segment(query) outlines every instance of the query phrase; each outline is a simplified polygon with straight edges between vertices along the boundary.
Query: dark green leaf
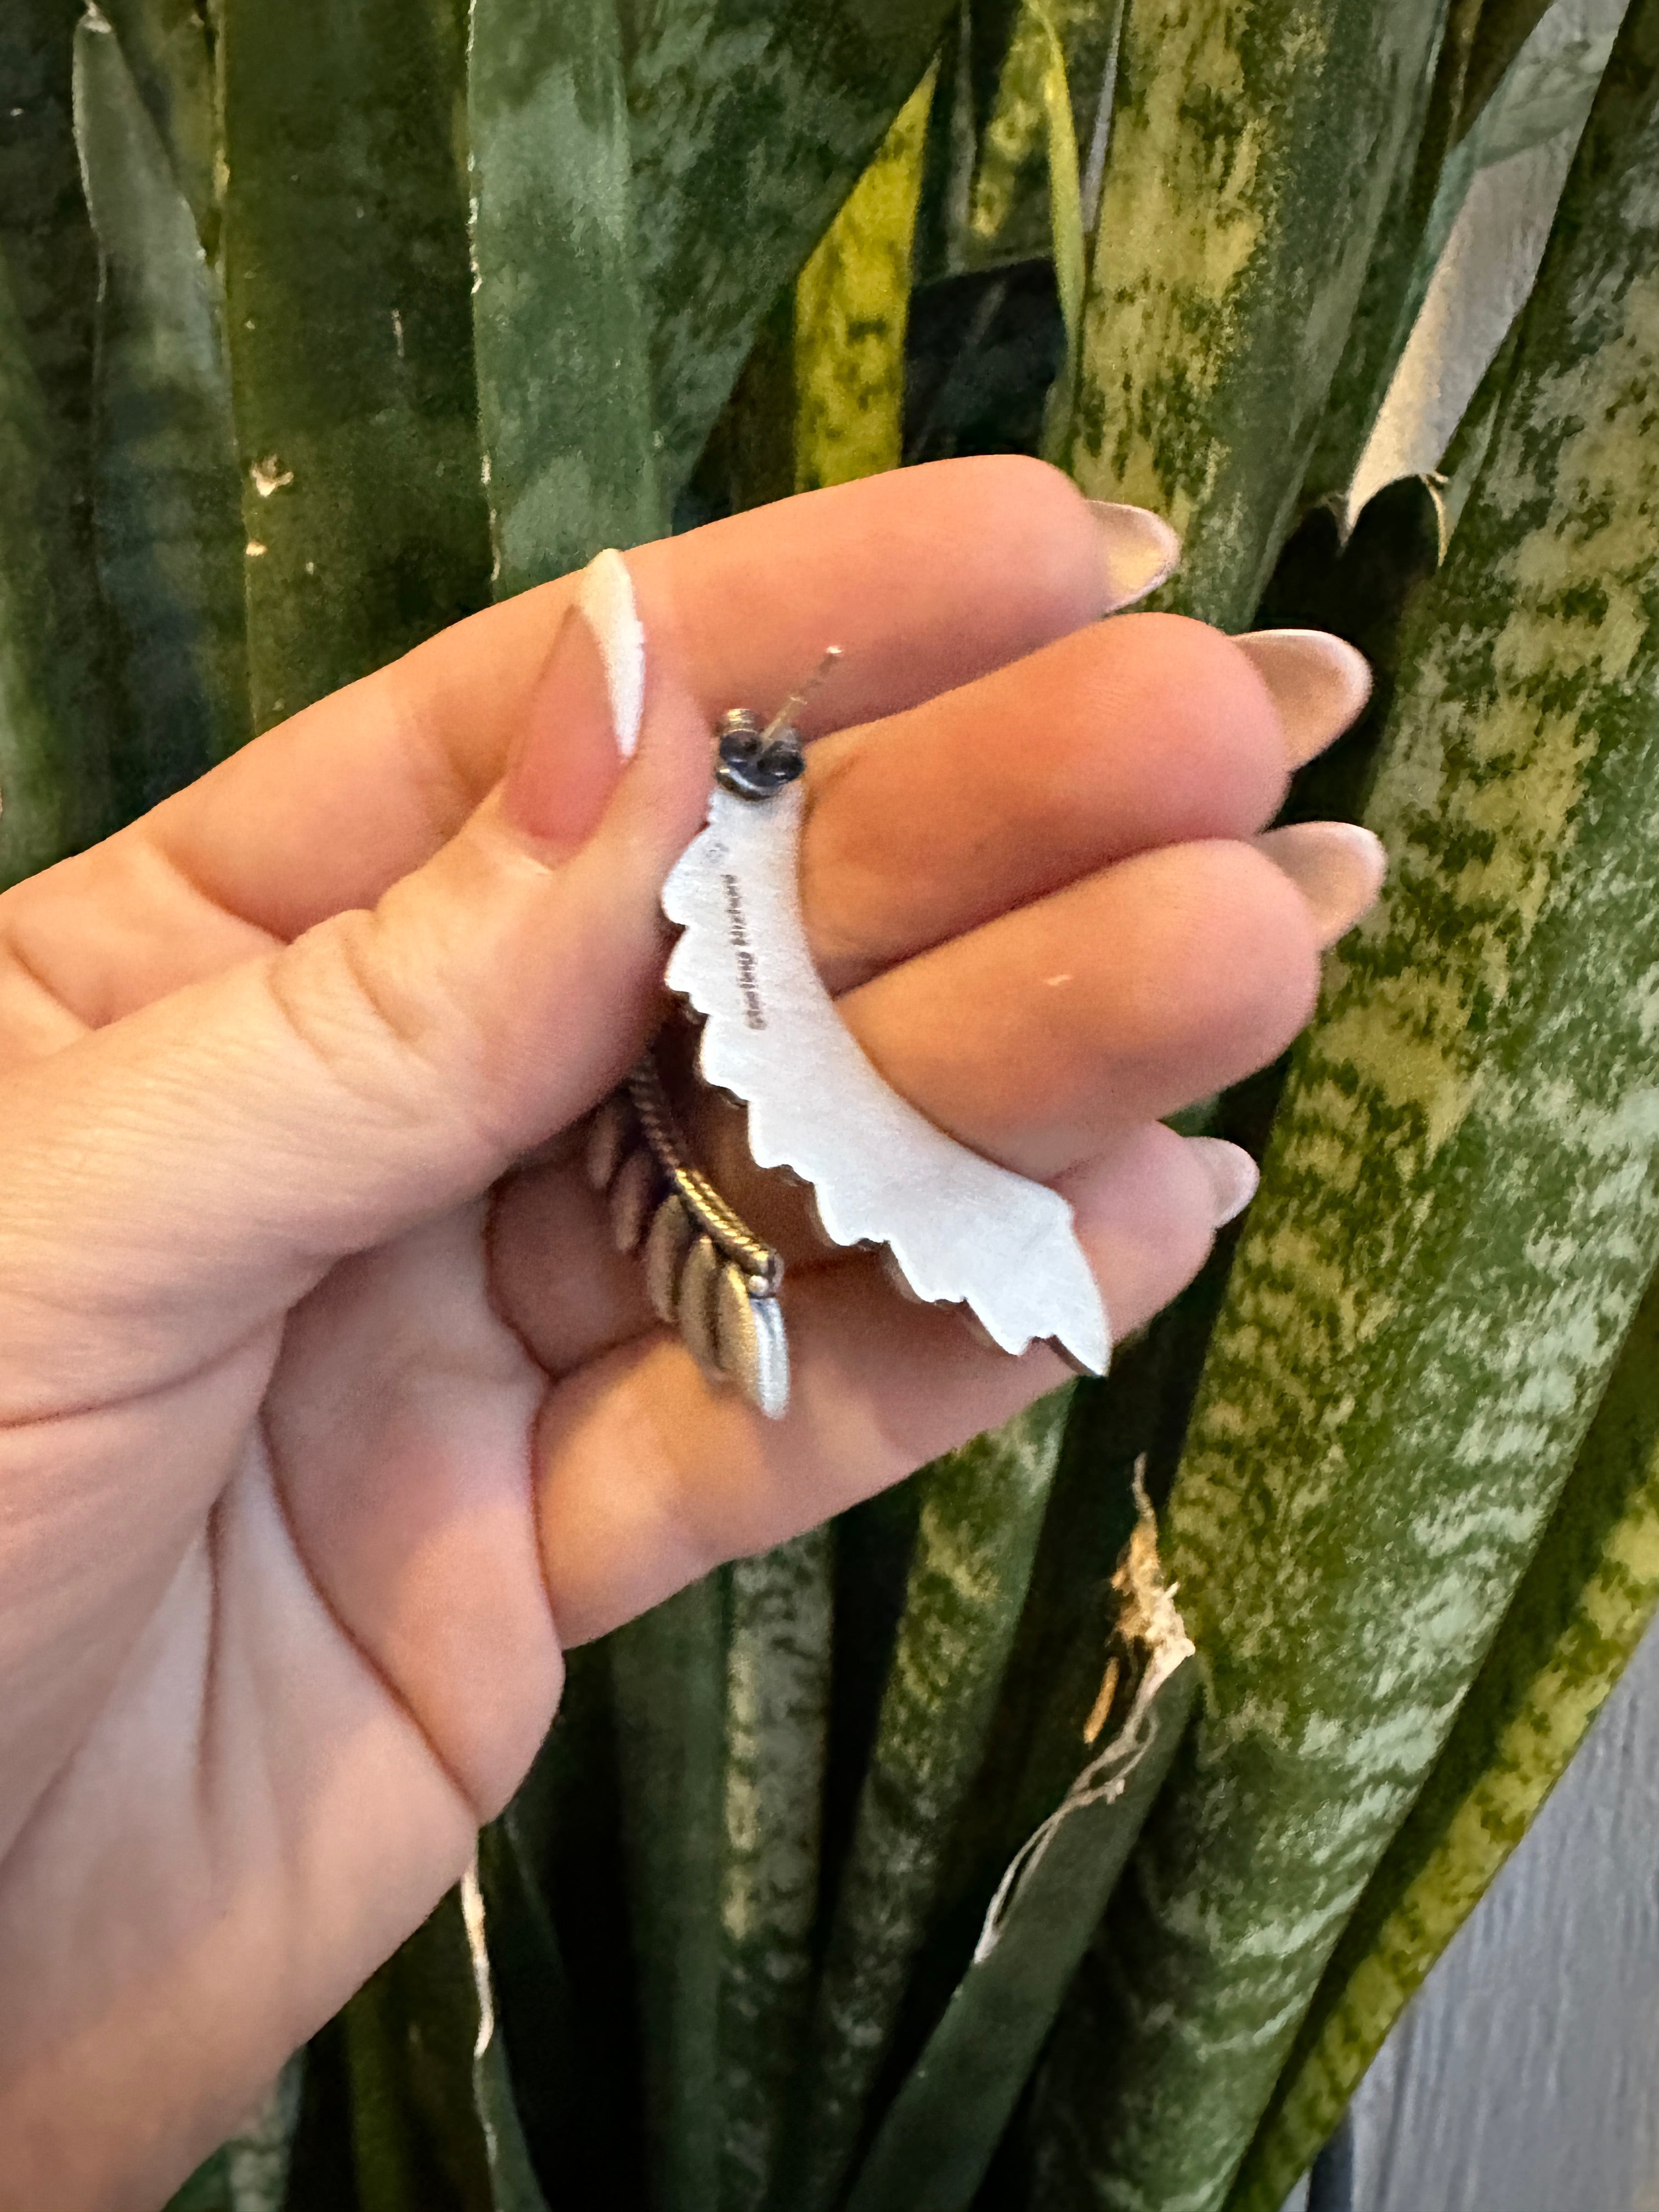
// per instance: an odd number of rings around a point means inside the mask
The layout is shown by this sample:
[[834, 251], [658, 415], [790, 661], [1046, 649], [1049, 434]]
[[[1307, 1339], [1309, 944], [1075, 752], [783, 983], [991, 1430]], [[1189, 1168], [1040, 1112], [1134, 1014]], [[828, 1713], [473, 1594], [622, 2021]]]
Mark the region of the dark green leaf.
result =
[[628, 117], [613, 0], [474, 0], [469, 76], [475, 318], [480, 405], [498, 594], [507, 594], [580, 565], [605, 545], [629, 545], [660, 533], [666, 521], [659, 497], [644, 325], [641, 321]]
[[224, 257], [248, 555], [246, 584], [254, 724], [260, 728], [381, 665], [489, 599], [488, 520], [480, 475], [464, 185], [454, 161], [454, 46], [441, 37], [440, 11], [376, 0], [223, 0], [222, 59], [227, 162]]
[[727, 1575], [722, 1571], [678, 1594], [607, 1639], [613, 1681], [633, 1936], [643, 2035], [647, 2146], [653, 2203], [671, 2212], [702, 2212], [717, 2204], [721, 2132], [718, 2067], [721, 1936], [719, 1905], [725, 1858], [724, 1755], [727, 1650]]
[[231, 2195], [228, 2173], [224, 2152], [217, 2151], [198, 2168], [169, 2201], [163, 2212], [238, 2212]]
[[832, 1539], [819, 1528], [758, 1558], [736, 1561], [731, 1569], [725, 1759], [725, 1856], [720, 1899], [719, 2088], [721, 2109], [720, 2212], [760, 2212], [773, 2177], [786, 2096], [801, 2056], [819, 1891], [821, 1832], [830, 1664]]
[[1189, 0], [1151, 0], [1129, 10], [1120, 58], [1112, 145], [1097, 229], [1072, 455], [1077, 479], [1091, 495], [1136, 501], [1169, 516], [1187, 540], [1183, 569], [1164, 594], [1167, 604], [1235, 629], [1247, 621], [1285, 532], [1395, 172], [1419, 107], [1419, 88], [1438, 33], [1442, 0], [1256, 0], [1227, 9], [1194, 7]]
[[77, 757], [52, 676], [52, 554], [62, 550], [52, 532], [52, 441], [46, 408], [5, 274], [0, 263], [0, 471], [7, 487], [7, 526], [0, 537], [0, 887], [20, 879], [58, 859], [76, 843]]
[[1551, 0], [1480, 0], [1469, 42], [1455, 134], [1462, 138], [1474, 127], [1522, 49], [1550, 8]]
[[95, 574], [89, 470], [94, 324], [98, 288], [97, 253], [82, 196], [71, 119], [72, 45], [78, 0], [10, 0], [0, 11], [0, 410], [7, 501], [5, 544], [0, 554], [0, 773], [9, 822], [0, 817], [0, 882], [14, 880], [112, 827], [107, 763], [114, 732], [107, 629]]
[[950, 0], [818, 0], [811, 7], [778, 7], [768, 0], [629, 0], [625, 16], [641, 270], [664, 486], [672, 496], [685, 481], [777, 295], [793, 280], [926, 70], [950, 11]]
[[210, 258], [216, 246], [218, 216], [215, 171], [218, 129], [213, 56], [207, 22], [198, 0], [105, 0], [101, 13], [115, 33], [142, 100], [164, 145], [177, 189], [186, 201]]
[[1027, 1586], [1070, 1396], [1061, 1391], [1040, 1401], [1012, 1423], [940, 1461], [922, 1477], [921, 1516], [905, 1601], [850, 1851], [841, 1878], [799, 2094], [772, 2201], [779, 2212], [812, 2212], [837, 2202], [865, 2132], [869, 2101], [898, 2020], [908, 1977], [934, 1917], [951, 1827], [983, 1757], [987, 1735]]
[[848, 2212], [968, 2212], [1109, 1898], [1161, 1786], [1191, 1710], [1195, 1687], [1194, 1668], [1185, 1663], [1164, 1681], [1144, 1716], [1136, 1744], [1115, 1771], [1117, 1790], [1079, 1803], [1054, 1828], [1048, 1846], [1016, 1893], [994, 1947], [971, 1963], [923, 2054], [899, 2090], [848, 2199]]
[[1650, 1286], [1550, 1522], [1432, 1772], [1368, 1886], [1327, 1969], [1230, 2203], [1231, 2212], [1277, 2212], [1285, 2195], [1335, 2126], [1345, 2104], [1400, 2012], [1513, 1850], [1566, 1766], [1659, 1607], [1659, 1281]]
[[356, 2212], [546, 2212], [531, 2170], [512, 2097], [480, 1946], [484, 1910], [470, 1881], [452, 1893], [348, 2004], [341, 2017]]
[[1649, 832], [1647, 796], [1659, 771], [1659, 455], [1645, 423], [1659, 355], [1659, 0], [1639, 0], [1611, 67], [1528, 313], [1486, 464], [1443, 569], [1419, 602], [1369, 818], [1391, 850], [1392, 891], [1348, 943], [1295, 1072], [1237, 1264], [1165, 1526], [1166, 1558], [1206, 1670], [1205, 1706], [1109, 1913], [1111, 1978], [1064, 2017], [1049, 2070], [1037, 2181], [1044, 2205], [1218, 2206], [1245, 2152], [1327, 1960], [1386, 1846], [1425, 1781], [1554, 1508], [1659, 1255], [1653, 1012], [1659, 974], [1659, 851]]
[[94, 490], [97, 541], [106, 596], [115, 617], [130, 733], [115, 767], [123, 812], [140, 813], [227, 755], [249, 734], [240, 497], [221, 296], [161, 141], [139, 96], [115, 34], [103, 17], [87, 16], [76, 35], [75, 86], [76, 130], [88, 200], [101, 250]]

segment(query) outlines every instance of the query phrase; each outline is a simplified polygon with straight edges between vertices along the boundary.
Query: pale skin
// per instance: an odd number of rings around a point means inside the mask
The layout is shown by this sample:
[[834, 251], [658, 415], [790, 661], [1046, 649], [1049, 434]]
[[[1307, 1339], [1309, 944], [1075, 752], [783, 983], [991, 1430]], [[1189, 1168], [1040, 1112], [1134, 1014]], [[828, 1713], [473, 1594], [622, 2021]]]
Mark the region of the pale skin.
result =
[[1198, 624], [1110, 611], [1097, 525], [1064, 480], [1031, 463], [954, 463], [793, 502], [629, 555], [650, 654], [643, 736], [631, 764], [617, 759], [592, 653], [560, 628], [571, 586], [556, 583], [477, 617], [281, 727], [114, 839], [0, 900], [0, 2212], [149, 2212], [229, 2129], [282, 2062], [431, 1910], [522, 1776], [557, 1706], [564, 1649], [633, 1616], [723, 1560], [777, 1544], [1007, 1415], [1063, 1376], [1046, 1348], [1015, 1360], [981, 1345], [955, 1316], [900, 1301], [871, 1259], [799, 1249], [788, 1287], [794, 1398], [779, 1424], [708, 1388], [613, 1249], [566, 1136], [628, 1067], [659, 1013], [660, 881], [702, 818], [713, 717], [734, 702], [772, 706], [833, 641], [845, 659], [814, 711], [802, 891], [813, 949], [853, 1030], [889, 1081], [963, 1140], [1065, 1191], [1119, 1336], [1166, 1304], [1202, 1263], [1218, 1210], [1214, 1164], [1157, 1118], [1267, 1062], [1308, 1019], [1335, 915], [1253, 839], [1279, 807], [1298, 744], [1249, 653]]

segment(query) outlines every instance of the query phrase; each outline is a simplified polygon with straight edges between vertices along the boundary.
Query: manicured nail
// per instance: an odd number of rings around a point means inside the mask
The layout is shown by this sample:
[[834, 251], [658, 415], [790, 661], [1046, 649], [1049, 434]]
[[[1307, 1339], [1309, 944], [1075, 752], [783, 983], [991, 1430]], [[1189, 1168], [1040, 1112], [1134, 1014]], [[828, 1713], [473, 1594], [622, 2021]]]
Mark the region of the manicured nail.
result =
[[1167, 522], [1148, 510], [1125, 503], [1089, 501], [1102, 536], [1109, 611], [1131, 605], [1165, 581], [1179, 565], [1182, 551], [1181, 538]]
[[1260, 1171], [1254, 1158], [1240, 1146], [1222, 1139], [1200, 1136], [1186, 1139], [1189, 1151], [1206, 1171], [1214, 1192], [1212, 1224], [1218, 1228], [1235, 1218], [1253, 1198], [1260, 1182]]
[[501, 805], [507, 817], [548, 857], [574, 850], [595, 829], [624, 764], [636, 748], [642, 714], [645, 671], [644, 640], [626, 564], [616, 552], [605, 552], [589, 566], [560, 627], [506, 774]]
[[624, 762], [632, 757], [637, 744], [642, 714], [646, 664], [646, 641], [626, 562], [619, 552], [611, 548], [599, 552], [583, 573], [576, 604], [593, 630], [605, 665], [617, 749]]
[[1368, 700], [1372, 686], [1371, 670], [1363, 653], [1332, 634], [1315, 629], [1287, 628], [1247, 633], [1234, 641], [1257, 667], [1279, 712], [1291, 764], [1297, 767], [1318, 754], [1354, 721]]
[[1338, 822], [1316, 822], [1286, 826], [1264, 833], [1254, 840], [1255, 846], [1290, 877], [1310, 907], [1322, 947], [1334, 943], [1375, 902], [1386, 873], [1387, 856], [1380, 840], [1360, 825]]

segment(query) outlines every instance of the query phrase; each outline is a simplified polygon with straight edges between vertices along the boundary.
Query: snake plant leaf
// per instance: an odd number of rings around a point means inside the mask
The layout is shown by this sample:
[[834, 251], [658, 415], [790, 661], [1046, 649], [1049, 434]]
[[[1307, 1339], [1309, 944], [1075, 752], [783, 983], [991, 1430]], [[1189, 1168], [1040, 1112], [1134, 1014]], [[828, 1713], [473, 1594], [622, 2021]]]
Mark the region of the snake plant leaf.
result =
[[79, 0], [11, 0], [0, 16], [0, 238], [32, 363], [64, 460], [88, 442], [92, 408], [92, 372], [98, 275], [96, 249], [82, 195], [72, 122], [72, 54]]
[[[1480, 169], [1569, 130], [1583, 129], [1616, 33], [1626, 0], [1595, 0], [1565, 31], [1561, 20], [1533, 7], [1496, 11], [1506, 31], [1501, 44], [1480, 52], [1506, 55], [1503, 73], [1473, 100], [1466, 81], [1475, 63], [1474, 47], [1491, 11], [1461, 0], [1454, 6], [1416, 161], [1386, 217], [1304, 488], [1309, 500], [1346, 490], [1473, 182]], [[1530, 13], [1529, 35], [1509, 43]]]
[[1190, 0], [1157, 0], [1128, 11], [1118, 70], [1112, 148], [1097, 222], [1071, 453], [1073, 471], [1089, 495], [1139, 501], [1168, 515], [1186, 539], [1186, 562], [1164, 601], [1233, 629], [1246, 623], [1287, 526], [1439, 27], [1442, 0], [1254, 0], [1231, 9]]
[[259, 729], [385, 663], [489, 599], [488, 517], [480, 479], [464, 183], [453, 158], [456, 86], [433, 13], [387, 0], [222, 0], [222, 59], [227, 180], [222, 238], [246, 541], [246, 581], [253, 721]]
[[818, 0], [810, 8], [775, 6], [770, 0], [631, 0], [624, 21], [638, 215], [636, 223], [663, 483], [672, 497], [686, 481], [768, 313], [793, 281], [926, 71], [951, 8], [951, 0]]
[[489, 2117], [504, 2096], [511, 2106], [510, 2129], [519, 2136], [530, 2165], [542, 2178], [580, 2196], [584, 2186], [600, 2191], [606, 2177], [592, 2136], [603, 2099], [554, 1923], [538, 1883], [527, 1838], [520, 1827], [521, 1805], [515, 1802], [478, 1838], [477, 1877], [497, 2047], [489, 2073], [477, 2085], [481, 2109]]
[[896, 2027], [908, 1973], [928, 1932], [951, 1825], [979, 1767], [1010, 1647], [1023, 1604], [1063, 1430], [1068, 1390], [1042, 1399], [1014, 1421], [936, 1462], [921, 1479], [921, 1506], [903, 1607], [853, 1836], [830, 1925], [796, 2109], [791, 2118], [772, 2202], [777, 2212], [818, 2212], [839, 2202], [865, 2132], [870, 2101]]
[[501, 1817], [480, 1834], [479, 1861], [498, 2020], [510, 2067], [517, 2106], [532, 2160], [554, 2201], [641, 2203], [646, 2191], [639, 2086], [641, 2065], [622, 1823], [611, 1647], [607, 1639], [570, 1650], [556, 1718], [526, 1779]]
[[195, 0], [106, 0], [101, 11], [116, 36], [138, 93], [166, 150], [176, 185], [189, 206], [205, 250], [211, 259], [216, 247], [218, 222], [216, 177], [218, 122], [214, 62], [205, 15]]
[[1215, 2208], [1224, 2200], [1340, 1933], [1427, 1775], [1544, 1532], [1659, 1256], [1659, 1088], [1653, 1022], [1659, 971], [1659, 864], [1644, 798], [1659, 770], [1659, 459], [1644, 422], [1659, 355], [1659, 0], [1639, 0], [1607, 75], [1529, 308], [1486, 465], [1440, 574], [1423, 596], [1369, 819], [1392, 854], [1394, 891], [1335, 967], [1320, 1019], [1301, 1050], [1232, 1279], [1165, 1523], [1167, 1559], [1206, 1669], [1204, 1707], [1111, 1910], [1107, 1963], [1062, 2020], [1044, 2093], [1039, 2179], [1044, 2204]]
[[1057, 42], [1073, 154], [1072, 167], [1080, 179], [1079, 228], [1094, 210], [1103, 167], [1125, 0], [1022, 0], [997, 86], [994, 103], [981, 137], [970, 187], [965, 241], [969, 265], [979, 267], [1048, 252], [1059, 233], [1052, 203], [1056, 118], [1054, 47]]
[[848, 2212], [965, 2212], [975, 2198], [1107, 1901], [1161, 1785], [1190, 1713], [1195, 1684], [1192, 1648], [1158, 1567], [1155, 1523], [1141, 1490], [1139, 1522], [1113, 1584], [1121, 1601], [1111, 1673], [1097, 1693], [1086, 1735], [1092, 1747], [1065, 1796], [1023, 1845], [996, 1889], [970, 1964], [921, 2057], [897, 2091], [848, 2199]]
[[143, 812], [244, 742], [249, 733], [240, 499], [221, 296], [169, 158], [106, 18], [88, 14], [77, 29], [75, 63], [76, 124], [88, 200], [101, 250], [94, 488], [97, 545], [106, 596], [115, 618], [128, 732], [115, 771], [124, 813]]
[[902, 459], [905, 382], [905, 338], [910, 287], [911, 252], [934, 74], [931, 69], [904, 105], [877, 152], [800, 273], [794, 298], [795, 488], [806, 491], [897, 467]]
[[620, 40], [613, 0], [474, 0], [468, 80], [475, 325], [480, 409], [498, 596], [578, 567], [605, 545], [632, 545], [662, 531], [647, 358], [636, 281], [639, 261]]
[[1308, 465], [1301, 497], [1308, 507], [1346, 495], [1389, 385], [1421, 295], [1415, 292], [1424, 257], [1423, 242], [1462, 109], [1469, 52], [1485, 0], [1450, 0], [1445, 9], [1434, 69], [1421, 82], [1416, 111], [1407, 128], [1377, 234]]
[[719, 1903], [721, 1936], [718, 2019], [721, 2136], [718, 2203], [721, 2212], [760, 2212], [773, 2176], [787, 2091], [799, 2062], [809, 1992], [819, 1886], [822, 1813], [830, 1670], [832, 1538], [822, 1528], [731, 1568], [725, 1761], [725, 1852]]
[[349, 2102], [349, 2164], [352, 2212], [547, 2212], [531, 2171], [508, 2089], [484, 1958], [483, 1914], [476, 1879], [470, 1875], [352, 1999], [339, 2019]]
[[[1050, 252], [1062, 231], [1052, 204], [1057, 130], [1071, 132], [1071, 168], [1079, 181], [1079, 231], [1093, 214], [1103, 170], [1125, 0], [1023, 0], [973, 169], [964, 236], [968, 263], [973, 269]], [[1058, 118], [1055, 63], [1066, 100], [1066, 123]]]
[[0, 537], [0, 887], [17, 881], [62, 857], [74, 844], [77, 757], [60, 696], [53, 686], [50, 646], [53, 542], [50, 423], [46, 405], [3, 264], [0, 261], [0, 471], [8, 488], [7, 529]]
[[1465, 137], [1479, 119], [1511, 66], [1550, 8], [1551, 0], [1480, 0], [1468, 38], [1455, 130], [1457, 138]]
[[169, 2200], [164, 2212], [236, 2212], [231, 2195], [226, 2154], [222, 2148], [210, 2155]]
[[720, 1570], [606, 1638], [615, 1706], [625, 1852], [644, 2052], [645, 2129], [651, 2202], [666, 2208], [715, 2206], [720, 2179], [720, 2107], [718, 2060], [722, 1936], [719, 1909], [725, 1857], [723, 1768], [726, 1703], [728, 1571]]
[[97, 252], [84, 204], [73, 132], [70, 87], [76, 0], [11, 0], [0, 12], [0, 410], [7, 501], [0, 654], [0, 790], [10, 821], [0, 815], [0, 882], [14, 880], [112, 828], [108, 760], [115, 733], [107, 626], [97, 582], [89, 477]]
[[1367, 1887], [1334, 1955], [1230, 2202], [1230, 2212], [1273, 2212], [1323, 2142], [1394, 2021], [1509, 1856], [1565, 1769], [1659, 1607], [1659, 1281], [1650, 1286], [1546, 1533], [1428, 1781]]
[[[214, 2152], [168, 2202], [164, 2212], [283, 2212], [287, 2203], [292, 2141], [298, 2121], [305, 2057], [302, 2051], [289, 2062], [253, 2117], [235, 2136]], [[312, 2197], [306, 2212], [329, 2212], [329, 2207]]]

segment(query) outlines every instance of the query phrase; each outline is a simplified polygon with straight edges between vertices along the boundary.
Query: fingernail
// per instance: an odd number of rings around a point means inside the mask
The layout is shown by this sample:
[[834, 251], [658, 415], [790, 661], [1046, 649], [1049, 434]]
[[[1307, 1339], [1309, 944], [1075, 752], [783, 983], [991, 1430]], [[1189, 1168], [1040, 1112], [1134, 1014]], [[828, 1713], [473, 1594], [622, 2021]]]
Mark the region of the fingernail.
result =
[[1240, 1146], [1223, 1139], [1200, 1136], [1185, 1139], [1189, 1149], [1208, 1176], [1215, 1195], [1212, 1224], [1218, 1228], [1237, 1217], [1254, 1196], [1260, 1181], [1260, 1171], [1254, 1158]]
[[1166, 580], [1180, 564], [1182, 538], [1164, 520], [1138, 506], [1093, 500], [1088, 502], [1102, 536], [1109, 611], [1133, 604]]
[[1373, 684], [1370, 665], [1358, 649], [1332, 634], [1315, 629], [1286, 628], [1247, 633], [1235, 641], [1256, 667], [1272, 695], [1280, 716], [1291, 765], [1298, 766], [1315, 757], [1353, 722], [1366, 703]]
[[593, 630], [605, 665], [617, 749], [624, 762], [631, 758], [636, 748], [642, 716], [647, 645], [626, 562], [614, 548], [599, 552], [583, 573], [576, 604]]
[[506, 773], [501, 803], [506, 817], [545, 854], [574, 850], [595, 829], [625, 763], [635, 750], [642, 713], [645, 665], [644, 639], [625, 562], [618, 554], [606, 551], [591, 563], [561, 624]]
[[1334, 942], [1376, 902], [1388, 867], [1385, 848], [1373, 833], [1358, 825], [1338, 822], [1316, 822], [1287, 826], [1261, 834], [1252, 842], [1291, 879], [1310, 907], [1322, 947]]

